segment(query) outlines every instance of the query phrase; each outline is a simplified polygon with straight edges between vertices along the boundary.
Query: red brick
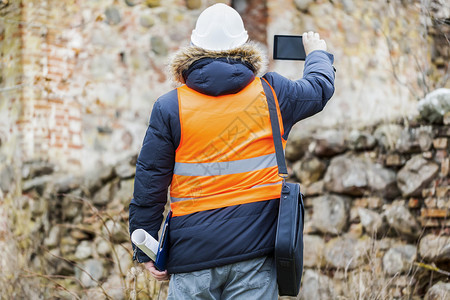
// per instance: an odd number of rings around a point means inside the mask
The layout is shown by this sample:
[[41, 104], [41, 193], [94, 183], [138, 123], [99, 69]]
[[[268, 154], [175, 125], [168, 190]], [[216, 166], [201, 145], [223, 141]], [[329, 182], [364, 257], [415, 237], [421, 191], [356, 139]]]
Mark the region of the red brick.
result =
[[433, 145], [435, 149], [447, 149], [448, 145], [448, 138], [442, 137], [441, 137], [433, 140]]
[[428, 208], [422, 208], [421, 211], [421, 217], [432, 218], [446, 218], [449, 214], [448, 210], [446, 209]]
[[441, 167], [440, 176], [446, 178], [449, 174], [450, 164], [450, 160], [447, 156], [447, 158], [444, 158], [441, 163]]
[[415, 198], [410, 198], [408, 202], [408, 206], [411, 208], [418, 208], [420, 206], [420, 202], [419, 199]]

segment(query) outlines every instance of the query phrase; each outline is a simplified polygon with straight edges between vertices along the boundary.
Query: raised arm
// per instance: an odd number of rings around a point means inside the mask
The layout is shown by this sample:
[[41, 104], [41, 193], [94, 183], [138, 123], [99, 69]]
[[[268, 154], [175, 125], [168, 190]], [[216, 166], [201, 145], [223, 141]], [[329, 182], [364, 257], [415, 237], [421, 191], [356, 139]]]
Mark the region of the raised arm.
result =
[[305, 48], [307, 55], [305, 63], [303, 79], [295, 80], [290, 80], [277, 73], [273, 72], [268, 73], [264, 76], [273, 87], [278, 99], [283, 119], [283, 124], [285, 131], [284, 137], [286, 140], [290, 130], [295, 123], [319, 112], [324, 108], [327, 102], [332, 96], [334, 92], [334, 84], [335, 74], [333, 66], [334, 56], [326, 51], [326, 43], [317, 36], [311, 36], [307, 33], [306, 38], [304, 33], [304, 42], [308, 42], [308, 35], [312, 44], [305, 43]]

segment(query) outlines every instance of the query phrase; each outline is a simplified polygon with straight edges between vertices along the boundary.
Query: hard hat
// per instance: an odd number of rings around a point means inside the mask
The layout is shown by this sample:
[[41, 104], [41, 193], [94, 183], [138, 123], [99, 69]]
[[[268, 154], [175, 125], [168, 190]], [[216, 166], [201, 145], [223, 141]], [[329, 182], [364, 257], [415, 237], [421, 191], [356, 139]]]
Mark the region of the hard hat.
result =
[[196, 46], [208, 50], [213, 50], [217, 51], [224, 50], [229, 50], [241, 46], [247, 41], [248, 37], [247, 31], [246, 31], [241, 17], [238, 12], [229, 6], [221, 3], [218, 3], [207, 8], [201, 13], [197, 20], [195, 29], [192, 31], [191, 42]]

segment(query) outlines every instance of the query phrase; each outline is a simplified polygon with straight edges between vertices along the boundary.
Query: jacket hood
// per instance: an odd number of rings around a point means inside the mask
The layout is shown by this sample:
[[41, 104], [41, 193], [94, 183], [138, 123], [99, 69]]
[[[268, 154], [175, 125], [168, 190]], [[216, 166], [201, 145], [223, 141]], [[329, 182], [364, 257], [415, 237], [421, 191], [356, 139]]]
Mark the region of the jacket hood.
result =
[[196, 62], [203, 59], [221, 59], [225, 58], [227, 60], [240, 62], [246, 66], [257, 76], [264, 72], [267, 66], [267, 58], [259, 46], [254, 42], [248, 42], [243, 45], [235, 49], [223, 51], [218, 51], [206, 50], [192, 45], [181, 49], [172, 56], [169, 63], [169, 71], [172, 81], [182, 84], [186, 84], [186, 73], [191, 66]]

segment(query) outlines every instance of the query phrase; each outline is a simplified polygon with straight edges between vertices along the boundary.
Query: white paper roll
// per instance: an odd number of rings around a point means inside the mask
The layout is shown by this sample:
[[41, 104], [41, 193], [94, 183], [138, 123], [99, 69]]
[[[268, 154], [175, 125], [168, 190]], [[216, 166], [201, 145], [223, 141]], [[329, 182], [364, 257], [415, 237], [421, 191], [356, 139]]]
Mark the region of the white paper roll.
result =
[[149, 233], [142, 229], [137, 229], [132, 233], [131, 238], [132, 242], [148, 256], [154, 261], [156, 260], [156, 255], [158, 251], [158, 241], [152, 237]]

